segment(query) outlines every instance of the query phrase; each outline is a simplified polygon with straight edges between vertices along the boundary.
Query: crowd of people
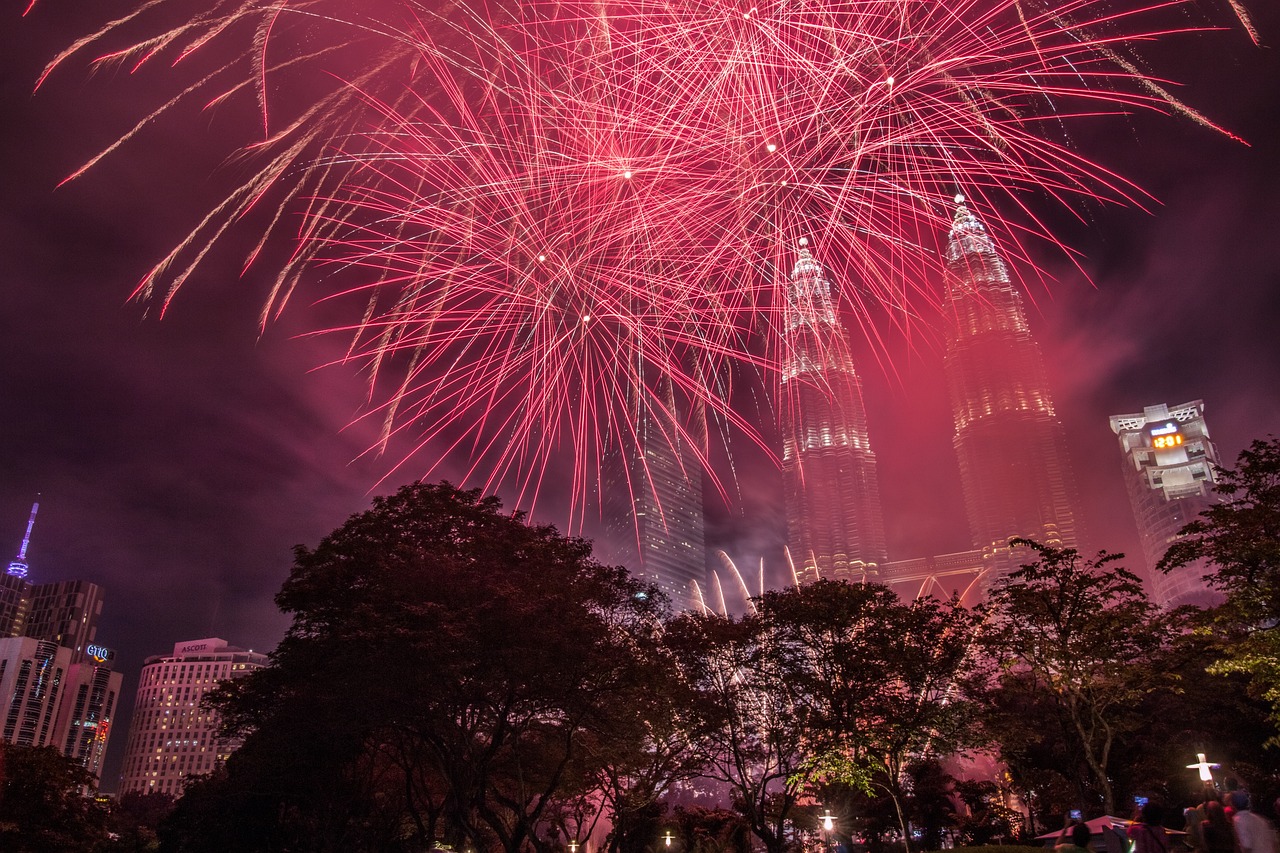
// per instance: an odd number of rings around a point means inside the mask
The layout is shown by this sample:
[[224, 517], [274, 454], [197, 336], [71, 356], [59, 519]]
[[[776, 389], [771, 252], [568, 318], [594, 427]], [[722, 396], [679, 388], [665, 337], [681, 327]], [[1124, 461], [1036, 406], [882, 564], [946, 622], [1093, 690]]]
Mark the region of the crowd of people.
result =
[[[1269, 819], [1253, 810], [1249, 792], [1228, 780], [1225, 792], [1218, 796], [1208, 789], [1204, 801], [1184, 809], [1185, 826], [1182, 833], [1170, 834], [1165, 827], [1166, 811], [1157, 803], [1140, 801], [1134, 818], [1122, 835], [1119, 827], [1103, 826], [1097, 834], [1083, 821], [1072, 822], [1063, 830], [1056, 853], [1095, 853], [1104, 849], [1109, 853], [1280, 853], [1276, 829]], [[1280, 815], [1280, 799], [1275, 807]]]

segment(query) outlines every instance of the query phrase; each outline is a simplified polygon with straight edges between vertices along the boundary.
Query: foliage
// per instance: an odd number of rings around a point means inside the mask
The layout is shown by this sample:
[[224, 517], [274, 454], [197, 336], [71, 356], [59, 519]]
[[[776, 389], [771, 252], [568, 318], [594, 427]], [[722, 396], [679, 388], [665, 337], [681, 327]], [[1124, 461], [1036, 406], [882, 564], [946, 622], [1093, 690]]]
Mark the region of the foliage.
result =
[[1235, 468], [1220, 468], [1214, 491], [1220, 501], [1202, 512], [1199, 519], [1185, 526], [1158, 565], [1164, 571], [1205, 559], [1217, 569], [1205, 580], [1225, 595], [1225, 602], [1216, 612], [1216, 632], [1221, 639], [1222, 659], [1214, 669], [1220, 673], [1237, 673], [1250, 677], [1254, 691], [1271, 705], [1273, 720], [1280, 721], [1280, 503], [1280, 438], [1273, 437], [1255, 441], [1238, 456]]
[[677, 620], [670, 631], [672, 642], [682, 649], [683, 674], [699, 693], [710, 744], [709, 775], [728, 783], [753, 832], [770, 852], [783, 849], [788, 841], [787, 823], [802, 795], [817, 785], [887, 794], [896, 826], [907, 836], [902, 781], [908, 761], [952, 751], [967, 741], [971, 712], [957, 687], [968, 674], [976, 617], [956, 604], [926, 599], [903, 604], [891, 590], [880, 585], [819, 581], [799, 588], [767, 593], [756, 601], [756, 611], [739, 619], [689, 615]]
[[957, 823], [953, 799], [955, 779], [946, 771], [938, 759], [918, 759], [907, 766], [906, 773], [909, 784], [909, 793], [906, 810], [911, 822], [921, 833], [920, 843], [923, 850], [935, 850], [941, 847], [944, 834]]
[[96, 780], [87, 770], [52, 747], [28, 747], [0, 744], [0, 759], [3, 765], [2, 786], [0, 790], [0, 849], [10, 853], [67, 853], [73, 851], [88, 853], [102, 849], [107, 842], [106, 811], [92, 799], [81, 795], [83, 786], [93, 786]]
[[140, 853], [144, 851], [154, 851], [159, 849], [158, 828], [174, 809], [175, 799], [166, 793], [158, 792], [147, 793], [132, 791], [122, 795], [110, 809], [108, 824], [112, 837], [108, 850], [124, 853]]
[[750, 829], [741, 815], [734, 811], [697, 807], [678, 807], [673, 810], [671, 820], [681, 841], [679, 853], [750, 853], [752, 848], [750, 841], [751, 834]]
[[[1155, 662], [1164, 651], [1169, 628], [1155, 607], [1146, 598], [1138, 578], [1115, 563], [1123, 556], [1104, 552], [1092, 559], [1082, 559], [1074, 549], [1060, 549], [1018, 539], [1014, 542], [1034, 549], [1039, 558], [996, 584], [985, 607], [991, 618], [986, 642], [991, 660], [997, 664], [984, 699], [986, 728], [1000, 747], [1001, 758], [1014, 769], [1029, 755], [1044, 751], [1048, 725], [1057, 724], [1059, 745], [1049, 749], [1081, 786], [1081, 805], [1091, 808], [1095, 801], [1108, 813], [1114, 813], [1116, 801], [1113, 783], [1116, 746], [1146, 724], [1138, 705], [1153, 692], [1173, 689], [1174, 677]], [[1025, 720], [1040, 719], [1047, 725], [1028, 728]]]
[[754, 834], [770, 853], [780, 853], [787, 845], [787, 820], [811, 775], [809, 746], [814, 734], [792, 686], [784, 678], [762, 619], [751, 613], [738, 619], [689, 613], [676, 618], [668, 628], [667, 641], [679, 662], [678, 675], [691, 691], [690, 715], [705, 738], [707, 759], [703, 774], [728, 785], [735, 803]]
[[[602, 762], [619, 761], [631, 744], [641, 743], [642, 713], [650, 707], [636, 693], [655, 683], [662, 660], [653, 654], [661, 603], [622, 571], [592, 561], [588, 544], [502, 512], [498, 500], [449, 486], [418, 483], [375, 501], [372, 510], [354, 516], [312, 550], [302, 547], [276, 602], [294, 621], [268, 667], [238, 681], [214, 699], [228, 734], [245, 738], [222, 773], [191, 788], [168, 827], [171, 850], [422, 850], [443, 842], [459, 849], [547, 850], [552, 841], [539, 834], [547, 819], [593, 784]], [[228, 805], [235, 821], [218, 821], [218, 806]]]
[[[1005, 805], [1003, 797], [997, 785], [989, 780], [962, 780], [955, 784], [955, 792], [966, 808], [967, 813], [957, 818], [956, 831], [959, 844], [967, 848], [980, 849], [994, 841], [1001, 842], [1010, 840], [1019, 836], [1023, 818], [1022, 814]], [[1011, 848], [1002, 847], [996, 848], [1003, 851]]]
[[[782, 668], [780, 677], [792, 686], [813, 734], [807, 745], [814, 754], [815, 778], [883, 790], [891, 799], [903, 837], [908, 837], [903, 784], [909, 762], [957, 751], [972, 738], [972, 711], [960, 688], [974, 668], [971, 655], [976, 629], [976, 615], [954, 603], [921, 598], [904, 604], [887, 586], [820, 581], [797, 589], [768, 593], [759, 600], [760, 615], [769, 627], [773, 648]], [[844, 769], [841, 775], [831, 773], [831, 768]]]

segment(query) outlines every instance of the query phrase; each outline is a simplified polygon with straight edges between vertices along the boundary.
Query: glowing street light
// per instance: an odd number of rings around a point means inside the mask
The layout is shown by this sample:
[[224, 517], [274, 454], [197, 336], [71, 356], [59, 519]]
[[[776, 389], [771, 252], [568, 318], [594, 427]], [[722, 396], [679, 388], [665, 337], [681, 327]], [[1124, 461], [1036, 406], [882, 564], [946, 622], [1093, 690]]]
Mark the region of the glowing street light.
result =
[[672, 845], [673, 840], [673, 836], [670, 830], [668, 830], [663, 837], [664, 841], [665, 847], [669, 849]]
[[1187, 769], [1194, 769], [1198, 770], [1199, 780], [1207, 785], [1212, 785], [1213, 781], [1211, 770], [1220, 767], [1220, 764], [1207, 762], [1205, 753], [1197, 753], [1197, 763], [1187, 765]]
[[823, 838], [823, 847], [824, 851], [829, 851], [832, 846], [832, 833], [834, 829], [834, 817], [827, 807], [821, 817], [821, 823]]
[[568, 848], [571, 853], [577, 853], [580, 845], [576, 839], [572, 839], [568, 844]]

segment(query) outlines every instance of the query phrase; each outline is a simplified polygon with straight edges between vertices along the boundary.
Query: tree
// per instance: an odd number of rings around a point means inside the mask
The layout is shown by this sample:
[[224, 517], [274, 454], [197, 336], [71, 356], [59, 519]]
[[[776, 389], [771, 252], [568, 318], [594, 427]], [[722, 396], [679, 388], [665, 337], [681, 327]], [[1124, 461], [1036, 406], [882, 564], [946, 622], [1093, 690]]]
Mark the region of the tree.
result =
[[106, 843], [105, 812], [93, 799], [81, 795], [82, 788], [97, 781], [87, 770], [52, 747], [28, 747], [0, 744], [4, 770], [3, 785], [0, 789], [0, 849], [10, 853], [93, 853]]
[[1269, 631], [1280, 621], [1280, 438], [1273, 437], [1265, 441], [1257, 439], [1239, 455], [1235, 469], [1219, 468], [1217, 481], [1213, 489], [1220, 501], [1202, 512], [1200, 518], [1186, 525], [1157, 565], [1164, 572], [1203, 559], [1216, 566], [1216, 572], [1207, 576], [1206, 581], [1226, 595], [1225, 612], [1235, 621]]
[[173, 810], [175, 801], [173, 797], [161, 792], [149, 792], [131, 791], [122, 795], [110, 810], [108, 825], [114, 837], [108, 849], [122, 853], [135, 853], [158, 850], [158, 828], [161, 823]]
[[[642, 650], [659, 631], [662, 602], [624, 572], [592, 560], [587, 542], [561, 536], [551, 527], [528, 525], [521, 513], [503, 513], [497, 499], [448, 485], [416, 483], [373, 503], [372, 510], [353, 516], [312, 550], [301, 546], [276, 603], [294, 620], [269, 666], [237, 681], [213, 699], [228, 734], [245, 739], [223, 774], [191, 788], [168, 826], [173, 850], [424, 850], [441, 843], [478, 850], [547, 850], [547, 818], [597, 780], [600, 761], [618, 754], [617, 738], [634, 732], [633, 691], [649, 682]], [[235, 825], [218, 824], [216, 804], [234, 803]]]
[[1200, 518], [1186, 525], [1157, 566], [1165, 571], [1204, 559], [1216, 567], [1216, 572], [1207, 576], [1206, 581], [1225, 595], [1225, 603], [1215, 612], [1222, 659], [1213, 668], [1220, 673], [1242, 673], [1251, 679], [1254, 691], [1271, 705], [1273, 719], [1280, 722], [1280, 438], [1272, 437], [1267, 440], [1256, 440], [1238, 456], [1234, 469], [1220, 468], [1214, 491], [1221, 501], [1200, 513]]
[[815, 734], [792, 686], [783, 676], [778, 657], [760, 618], [753, 613], [736, 618], [688, 613], [674, 620], [668, 629], [668, 642], [679, 660], [678, 677], [689, 686], [693, 699], [687, 711], [691, 729], [702, 733], [706, 740], [707, 763], [703, 773], [728, 785], [734, 799], [734, 806], [769, 853], [780, 853], [788, 847], [788, 820], [816, 767], [810, 759], [809, 745]]
[[1123, 555], [1100, 552], [1096, 558], [1083, 560], [1074, 549], [1060, 549], [1025, 540], [1013, 540], [1034, 550], [1039, 558], [996, 584], [986, 605], [991, 621], [986, 643], [995, 666], [985, 699], [987, 728], [1000, 747], [1001, 757], [1013, 767], [1038, 738], [1041, 731], [1027, 729], [1027, 718], [1057, 723], [1070, 769], [1096, 793], [1106, 813], [1115, 813], [1113, 753], [1118, 742], [1146, 724], [1137, 707], [1151, 692], [1171, 688], [1173, 677], [1154, 663], [1163, 649], [1168, 628], [1155, 607], [1146, 599], [1139, 578], [1116, 564]]
[[893, 809], [894, 822], [907, 839], [906, 765], [925, 756], [948, 753], [967, 741], [970, 713], [959, 686], [969, 672], [976, 616], [956, 604], [926, 599], [903, 604], [891, 590], [880, 585], [819, 581], [799, 588], [767, 593], [755, 601], [756, 611], [739, 619], [686, 615], [670, 631], [684, 645], [683, 672], [699, 693], [710, 744], [709, 774], [728, 783], [752, 830], [770, 852], [789, 845], [788, 823], [801, 797], [820, 786], [835, 792], [844, 784], [870, 795], [873, 788], [885, 794]]
[[759, 610], [769, 632], [771, 647], [781, 666], [780, 677], [790, 684], [812, 733], [807, 742], [819, 779], [849, 783], [869, 791], [876, 786], [889, 796], [906, 845], [910, 849], [906, 795], [907, 765], [932, 756], [946, 755], [968, 744], [973, 736], [972, 711], [961, 689], [973, 670], [971, 651], [976, 637], [977, 616], [957, 603], [926, 598], [904, 603], [889, 588], [874, 584], [853, 584], [823, 580], [795, 589], [768, 593], [760, 599]]

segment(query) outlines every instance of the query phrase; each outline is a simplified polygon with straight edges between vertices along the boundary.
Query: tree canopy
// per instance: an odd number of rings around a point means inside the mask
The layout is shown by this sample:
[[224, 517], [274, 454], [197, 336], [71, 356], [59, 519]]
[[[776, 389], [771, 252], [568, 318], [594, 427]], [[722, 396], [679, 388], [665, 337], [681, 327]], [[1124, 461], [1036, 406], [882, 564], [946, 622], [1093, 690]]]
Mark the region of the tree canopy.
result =
[[1158, 565], [1164, 571], [1204, 559], [1215, 567], [1205, 580], [1225, 595], [1225, 603], [1215, 611], [1213, 620], [1221, 658], [1212, 669], [1219, 673], [1241, 673], [1250, 677], [1254, 691], [1271, 705], [1273, 720], [1280, 723], [1280, 437], [1254, 441], [1238, 457], [1234, 468], [1218, 468], [1214, 492], [1219, 500], [1183, 528]]
[[994, 585], [985, 607], [991, 624], [984, 640], [995, 675], [983, 700], [989, 730], [1002, 747], [1002, 758], [1016, 769], [1022, 757], [1052, 743], [1041, 727], [1027, 727], [1027, 718], [1058, 722], [1064, 754], [1059, 765], [1072, 769], [1076, 780], [1090, 783], [1080, 788], [1081, 805], [1091, 805], [1088, 789], [1095, 792], [1105, 813], [1115, 814], [1113, 754], [1118, 742], [1145, 726], [1138, 706], [1150, 692], [1171, 687], [1172, 676], [1157, 664], [1168, 631], [1155, 606], [1147, 599], [1139, 579], [1117, 564], [1124, 555], [1104, 553], [1086, 559], [1073, 549], [1060, 549], [1025, 540], [1013, 540], [1034, 550], [1038, 558]]
[[[295, 849], [305, 836], [315, 850], [419, 850], [441, 843], [511, 851], [546, 848], [550, 840], [535, 831], [556, 802], [587, 786], [597, 771], [593, 762], [639, 743], [630, 695], [652, 683], [659, 660], [649, 653], [660, 622], [660, 599], [619, 569], [592, 560], [588, 543], [527, 523], [520, 513], [503, 513], [498, 500], [443, 484], [417, 483], [376, 501], [310, 550], [302, 546], [276, 602], [294, 621], [268, 667], [228, 687], [215, 702], [229, 733], [245, 740], [227, 765], [224, 778], [202, 783], [237, 799], [242, 818], [230, 827], [210, 827], [184, 799], [172, 824], [185, 849], [211, 849], [234, 840], [239, 850]], [[192, 832], [178, 832], [189, 817]]]

